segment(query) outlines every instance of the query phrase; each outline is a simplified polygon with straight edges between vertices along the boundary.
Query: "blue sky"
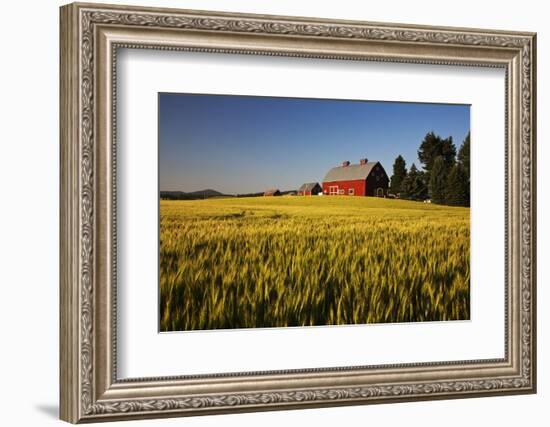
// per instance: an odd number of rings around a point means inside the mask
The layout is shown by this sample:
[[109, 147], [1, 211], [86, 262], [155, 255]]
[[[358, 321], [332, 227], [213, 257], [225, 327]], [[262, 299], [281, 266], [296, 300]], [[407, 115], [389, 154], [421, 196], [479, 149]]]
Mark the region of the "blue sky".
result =
[[210, 188], [229, 194], [259, 192], [269, 188], [285, 190], [296, 189], [304, 182], [321, 182], [327, 170], [345, 160], [355, 163], [365, 157], [372, 161], [380, 161], [391, 177], [394, 159], [400, 154], [406, 159], [408, 169], [413, 162], [420, 168], [416, 152], [426, 132], [433, 131], [443, 137], [452, 136], [457, 150], [470, 128], [470, 107], [466, 105], [407, 103], [371, 101], [333, 100], [213, 95], [175, 94], [161, 93], [159, 97], [159, 164], [160, 190], [194, 191]]

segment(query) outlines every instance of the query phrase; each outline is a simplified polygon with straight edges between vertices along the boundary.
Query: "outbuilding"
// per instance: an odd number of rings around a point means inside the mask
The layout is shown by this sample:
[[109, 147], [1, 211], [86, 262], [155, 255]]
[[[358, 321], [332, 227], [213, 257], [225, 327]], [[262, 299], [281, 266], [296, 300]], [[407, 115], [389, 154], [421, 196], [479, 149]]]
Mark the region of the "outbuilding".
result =
[[315, 182], [311, 183], [304, 183], [298, 190], [298, 195], [303, 196], [308, 196], [317, 195], [322, 192], [322, 188], [318, 182]]
[[269, 189], [265, 191], [263, 195], [266, 196], [281, 196], [281, 193], [279, 189]]
[[381, 163], [377, 161], [370, 162], [365, 158], [360, 160], [358, 164], [352, 164], [348, 161], [343, 162], [342, 165], [330, 169], [323, 180], [322, 188], [324, 195], [372, 196], [386, 197], [388, 193], [389, 179]]

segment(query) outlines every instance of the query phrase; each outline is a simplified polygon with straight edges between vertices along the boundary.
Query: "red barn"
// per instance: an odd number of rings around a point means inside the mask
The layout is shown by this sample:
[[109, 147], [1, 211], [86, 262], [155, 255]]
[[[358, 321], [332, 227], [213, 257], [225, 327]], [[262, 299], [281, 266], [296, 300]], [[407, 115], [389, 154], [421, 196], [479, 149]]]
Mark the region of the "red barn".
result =
[[341, 166], [335, 167], [329, 170], [323, 181], [322, 187], [324, 195], [372, 196], [385, 197], [388, 191], [389, 179], [382, 165], [378, 162], [370, 162], [366, 159], [361, 159], [359, 164], [352, 164], [348, 161], [343, 162]]

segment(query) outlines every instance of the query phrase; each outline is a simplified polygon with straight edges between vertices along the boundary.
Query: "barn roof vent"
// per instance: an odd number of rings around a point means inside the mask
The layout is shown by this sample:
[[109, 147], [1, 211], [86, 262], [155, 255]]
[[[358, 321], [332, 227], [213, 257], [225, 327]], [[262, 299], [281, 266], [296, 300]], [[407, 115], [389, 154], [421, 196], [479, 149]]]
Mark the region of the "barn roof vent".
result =
[[368, 160], [367, 158], [363, 158], [361, 159], [360, 160], [360, 165], [364, 165], [367, 164]]
[[343, 167], [348, 167], [350, 165], [350, 161], [344, 161], [342, 164]]

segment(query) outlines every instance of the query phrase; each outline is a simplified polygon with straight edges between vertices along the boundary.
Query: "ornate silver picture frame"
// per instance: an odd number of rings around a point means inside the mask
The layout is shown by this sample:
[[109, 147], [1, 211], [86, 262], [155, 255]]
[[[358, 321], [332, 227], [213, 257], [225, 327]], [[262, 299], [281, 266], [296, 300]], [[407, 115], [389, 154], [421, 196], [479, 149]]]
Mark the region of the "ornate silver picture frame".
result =
[[[314, 19], [76, 3], [61, 7], [60, 120], [61, 153], [60, 284], [60, 417], [72, 423], [299, 408], [530, 393], [536, 392], [536, 172], [535, 168], [536, 140], [536, 36], [532, 33]], [[457, 66], [499, 67], [505, 71], [505, 177], [505, 274], [504, 357], [497, 359], [316, 368], [166, 377], [120, 379], [117, 374], [116, 287], [117, 252], [116, 227], [116, 72], [117, 50], [123, 48], [274, 56]]]

